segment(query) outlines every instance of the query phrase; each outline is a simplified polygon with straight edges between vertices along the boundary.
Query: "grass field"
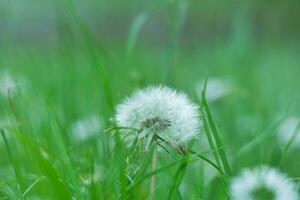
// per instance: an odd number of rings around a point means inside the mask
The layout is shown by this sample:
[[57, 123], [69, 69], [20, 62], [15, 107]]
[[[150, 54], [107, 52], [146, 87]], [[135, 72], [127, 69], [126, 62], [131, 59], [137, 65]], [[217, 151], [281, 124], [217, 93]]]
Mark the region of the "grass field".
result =
[[[293, 28], [295, 19], [287, 13], [295, 14], [293, 6], [281, 7], [287, 16], [280, 15], [280, 3], [274, 4], [274, 14], [269, 16], [261, 15], [262, 25], [270, 24], [265, 34], [250, 22], [251, 14], [268, 8], [262, 3], [250, 3], [232, 7], [223, 2], [218, 6], [212, 3], [202, 4], [195, 1], [160, 1], [156, 4], [145, 1], [140, 4], [132, 0], [128, 4], [104, 1], [83, 3], [80, 14], [72, 1], [55, 1], [50, 8], [57, 11], [54, 20], [56, 31], [55, 40], [44, 41], [38, 37], [25, 42], [11, 32], [11, 28], [3, 29], [0, 40], [0, 83], [1, 87], [0, 106], [0, 199], [141, 199], [201, 199], [205, 200], [232, 199], [230, 187], [233, 179], [245, 169], [252, 169], [259, 166], [269, 166], [279, 170], [288, 177], [299, 194], [300, 141], [299, 122], [300, 105], [299, 79], [300, 67], [298, 28]], [[164, 85], [186, 93], [199, 108], [202, 126], [198, 136], [188, 144], [188, 153], [181, 154], [174, 150], [155, 152], [151, 149], [136, 156], [135, 147], [127, 148], [119, 133], [114, 119], [117, 105], [136, 90], [153, 85]], [[97, 27], [89, 20], [97, 8], [105, 13], [111, 12], [117, 19], [99, 19], [109, 29], [97, 34]], [[7, 28], [12, 16], [16, 19], [23, 18], [15, 14], [19, 11], [7, 3], [13, 14], [2, 6], [3, 20], [7, 19]], [[188, 32], [202, 22], [204, 31], [199, 36]], [[43, 16], [43, 5], [37, 3], [35, 13], [36, 18]], [[111, 28], [123, 15], [124, 19], [123, 29]], [[160, 18], [167, 28], [162, 34], [159, 29]], [[277, 22], [287, 29], [278, 33], [275, 25]], [[157, 164], [153, 165], [153, 154], [157, 155]], [[211, 24], [223, 24], [218, 28]], [[161, 34], [158, 38], [150, 35]], [[291, 200], [287, 195], [283, 200]], [[22, 5], [24, 10], [30, 6]]]

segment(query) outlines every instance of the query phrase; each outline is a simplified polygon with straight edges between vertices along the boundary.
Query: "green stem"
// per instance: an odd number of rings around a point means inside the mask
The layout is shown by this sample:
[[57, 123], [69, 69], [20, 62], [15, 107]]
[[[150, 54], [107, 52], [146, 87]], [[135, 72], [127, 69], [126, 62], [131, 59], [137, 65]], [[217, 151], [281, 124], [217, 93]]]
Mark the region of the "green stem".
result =
[[21, 192], [22, 194], [23, 192], [24, 190], [25, 192], [25, 182], [20, 170], [17, 162], [16, 161], [13, 157], [13, 155], [8, 142], [7, 138], [6, 138], [4, 130], [1, 129], [0, 131], [5, 144], [5, 146], [7, 151], [8, 157], [11, 163], [17, 179], [18, 180]]
[[230, 168], [226, 153], [224, 149], [224, 145], [222, 141], [217, 128], [215, 124], [214, 120], [212, 116], [207, 102], [205, 96], [204, 91], [202, 91], [202, 102], [205, 110], [207, 119], [209, 125], [216, 144], [219, 150], [219, 154], [226, 174], [230, 176], [232, 174], [231, 172], [231, 168]]

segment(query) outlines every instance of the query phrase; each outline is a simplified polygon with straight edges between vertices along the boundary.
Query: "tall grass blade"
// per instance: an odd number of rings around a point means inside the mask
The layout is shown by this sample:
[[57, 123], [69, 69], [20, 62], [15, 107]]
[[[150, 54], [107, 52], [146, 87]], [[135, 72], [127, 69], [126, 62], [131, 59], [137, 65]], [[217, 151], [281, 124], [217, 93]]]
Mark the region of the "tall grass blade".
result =
[[296, 138], [298, 137], [300, 133], [299, 134], [300, 130], [299, 132], [300, 128], [300, 122], [299, 122], [293, 133], [291, 138], [290, 138], [288, 142], [284, 148], [282, 152], [282, 154], [279, 164], [280, 166], [286, 157], [288, 153], [288, 152]]
[[224, 145], [222, 141], [221, 137], [219, 134], [219, 132], [212, 116], [204, 93], [202, 90], [202, 100], [204, 108], [208, 122], [209, 125], [216, 144], [218, 149], [219, 149], [219, 155], [221, 160], [226, 174], [229, 176], [231, 175], [231, 169], [229, 165], [228, 159], [226, 153], [224, 149]]
[[176, 173], [174, 177], [174, 181], [172, 185], [168, 194], [168, 198], [166, 199], [174, 199], [175, 194], [177, 194], [177, 198], [181, 199], [181, 196], [179, 192], [178, 193], [178, 189], [181, 183], [185, 173], [187, 166], [187, 162], [185, 161], [189, 158], [189, 154], [186, 154], [182, 159], [182, 160], [179, 167], [178, 168]]
[[25, 191], [25, 181], [23, 177], [24, 177], [21, 172], [21, 171], [20, 167], [18, 163], [13, 156], [13, 154], [11, 150], [10, 146], [6, 137], [4, 130], [0, 129], [1, 135], [4, 141], [6, 150], [8, 155], [8, 157], [11, 163], [17, 180], [20, 187], [21, 192]]

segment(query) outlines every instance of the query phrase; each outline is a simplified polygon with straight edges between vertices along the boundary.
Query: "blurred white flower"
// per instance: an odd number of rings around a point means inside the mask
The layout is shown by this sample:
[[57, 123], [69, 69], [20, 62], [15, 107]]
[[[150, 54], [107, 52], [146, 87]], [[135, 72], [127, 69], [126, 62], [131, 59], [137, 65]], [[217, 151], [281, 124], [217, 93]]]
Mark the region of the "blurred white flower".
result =
[[70, 133], [75, 140], [78, 141], [83, 141], [93, 136], [99, 132], [103, 127], [103, 122], [102, 118], [95, 115], [90, 115], [81, 119], [80, 119], [72, 124], [70, 128]]
[[233, 200], [265, 200], [269, 199], [278, 200], [298, 200], [298, 195], [294, 183], [284, 174], [283, 174], [276, 169], [264, 166], [260, 166], [251, 170], [244, 170], [241, 175], [233, 179], [231, 185], [231, 193]]
[[137, 139], [146, 139], [146, 147], [149, 145], [153, 137], [158, 137], [172, 146], [177, 148], [185, 144], [199, 133], [199, 130], [201, 125], [199, 117], [197, 105], [193, 104], [185, 94], [164, 86], [159, 86], [157, 87], [149, 87], [143, 90], [139, 90], [129, 97], [121, 104], [117, 106], [116, 121], [117, 125], [121, 127], [126, 127], [138, 129], [140, 132], [121, 129], [122, 139], [123, 137], [129, 146]]
[[83, 184], [87, 186], [91, 184], [92, 182], [97, 183], [102, 180], [103, 180], [103, 179], [102, 175], [98, 172], [95, 172], [95, 174], [82, 174], [80, 177], [81, 180]]
[[2, 94], [6, 97], [10, 96], [8, 95], [13, 95], [18, 92], [24, 92], [25, 89], [28, 85], [28, 81], [23, 77], [14, 77], [9, 73], [6, 71], [7, 72], [2, 72], [0, 75], [0, 90]]
[[14, 79], [6, 72], [1, 78], [0, 87], [1, 91], [3, 94], [3, 95], [7, 97], [8, 96], [14, 93], [16, 88], [16, 83]]
[[[208, 79], [206, 89], [206, 99], [209, 101], [215, 101], [220, 99], [229, 95], [233, 92], [233, 86], [231, 82], [229, 80], [216, 78], [211, 78], [213, 79]], [[201, 96], [201, 91], [203, 87], [204, 83], [204, 81], [200, 81], [196, 88], [197, 94], [200, 98]]]
[[278, 130], [278, 142], [282, 145], [287, 145], [292, 138], [293, 137], [294, 137], [292, 143], [293, 141], [292, 146], [295, 147], [300, 147], [300, 119], [296, 117], [290, 117], [283, 121]]

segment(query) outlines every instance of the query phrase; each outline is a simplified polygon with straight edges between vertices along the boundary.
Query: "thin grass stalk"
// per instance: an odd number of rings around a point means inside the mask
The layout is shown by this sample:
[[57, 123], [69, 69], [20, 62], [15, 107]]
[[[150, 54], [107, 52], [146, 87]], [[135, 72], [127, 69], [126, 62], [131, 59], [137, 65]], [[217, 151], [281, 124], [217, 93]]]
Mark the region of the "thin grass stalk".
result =
[[[150, 185], [150, 200], [154, 200], [155, 196], [155, 176], [154, 174], [151, 178]], [[156, 169], [157, 165], [157, 152], [155, 148], [153, 153], [152, 160], [152, 171], [154, 171]]]
[[[200, 101], [199, 100], [200, 107], [199, 109], [200, 115], [202, 118], [204, 131], [207, 137], [208, 142], [210, 146], [211, 152], [212, 152], [215, 159], [217, 163], [218, 168], [222, 170], [222, 174], [223, 172], [222, 167], [218, 151], [220, 150], [217, 148], [215, 143], [213, 137], [212, 133], [209, 127], [209, 123], [208, 123], [204, 107], [204, 103], [203, 97], [202, 97]], [[206, 92], [207, 83], [207, 79], [205, 79], [201, 94], [202, 94], [202, 96], [205, 96]]]
[[11, 91], [9, 88], [8, 93], [8, 100], [10, 109], [14, 117], [17, 122], [17, 125], [20, 132], [23, 133], [23, 131], [21, 125], [21, 119], [18, 114], [14, 103], [11, 95]]
[[213, 136], [216, 144], [219, 150], [219, 155], [221, 159], [225, 172], [229, 177], [232, 174], [231, 171], [226, 153], [224, 149], [224, 145], [220, 136], [217, 128], [213, 118], [210, 111], [208, 104], [206, 100], [204, 92], [202, 90], [202, 100], [207, 119]]
[[284, 160], [287, 155], [290, 148], [295, 140], [298, 136], [300, 131], [299, 132], [300, 128], [300, 121], [297, 125], [297, 126], [293, 133], [291, 138], [290, 138], [288, 142], [284, 148], [282, 152], [282, 155], [280, 160], [279, 163], [280, 167], [282, 165]]
[[182, 159], [182, 160], [179, 166], [175, 175], [174, 182], [169, 192], [168, 197], [167, 199], [169, 200], [174, 199], [174, 194], [176, 191], [178, 198], [179, 196], [181, 200], [180, 192], [179, 194], [178, 189], [185, 173], [187, 166], [188, 163], [185, 161], [189, 159], [190, 154], [188, 152]]
[[178, 59], [178, 48], [180, 44], [180, 34], [184, 25], [188, 11], [189, 0], [177, 0], [176, 3], [176, 10], [170, 13], [175, 13], [175, 16], [170, 16], [171, 23], [170, 28], [170, 34], [168, 42], [167, 40], [166, 49], [167, 52], [166, 57], [166, 83], [171, 85], [174, 84], [177, 59]]
[[208, 141], [213, 154], [215, 159], [217, 163], [217, 165], [221, 170], [222, 168], [222, 167], [219, 155], [218, 156], [218, 151], [214, 143], [212, 134], [209, 128], [208, 123], [206, 118], [204, 118], [203, 121], [204, 122], [203, 125], [207, 138]]
[[98, 42], [96, 40], [92, 35], [90, 31], [84, 23], [77, 14], [73, 5], [72, 1], [68, 0], [65, 0], [64, 5], [65, 6], [67, 11], [69, 11], [70, 15], [70, 21], [74, 22], [76, 27], [78, 28], [86, 44], [88, 53], [89, 53], [90, 59], [90, 60], [95, 68], [101, 82], [105, 100], [106, 108], [108, 108], [107, 113], [107, 118], [105, 119], [109, 119], [109, 118], [112, 113], [114, 109], [114, 100], [110, 82], [108, 76], [107, 71], [102, 61], [100, 61], [99, 48]]
[[78, 175], [75, 171], [70, 155], [67, 149], [67, 147], [61, 133], [61, 131], [57, 122], [57, 120], [54, 114], [49, 110], [49, 117], [51, 121], [51, 123], [52, 133], [57, 145], [57, 147], [62, 156], [63, 162], [68, 170], [70, 178], [71, 181], [74, 187], [74, 192], [77, 198], [82, 198], [82, 194], [80, 192], [80, 181], [78, 177]]
[[11, 163], [17, 180], [19, 184], [20, 190], [21, 194], [22, 193], [26, 190], [25, 187], [25, 181], [21, 173], [20, 168], [18, 164], [15, 159], [14, 160], [13, 154], [10, 147], [4, 131], [5, 130], [0, 129], [1, 135], [4, 141], [6, 150], [8, 155], [9, 160]]
[[138, 14], [132, 22], [129, 28], [129, 30], [126, 45], [126, 62], [128, 67], [132, 67], [130, 62], [136, 46], [138, 39], [140, 33], [145, 23], [153, 16], [157, 13], [165, 8], [169, 5], [177, 1], [175, 0], [166, 0], [168, 1], [164, 1], [154, 2], [155, 4]]

